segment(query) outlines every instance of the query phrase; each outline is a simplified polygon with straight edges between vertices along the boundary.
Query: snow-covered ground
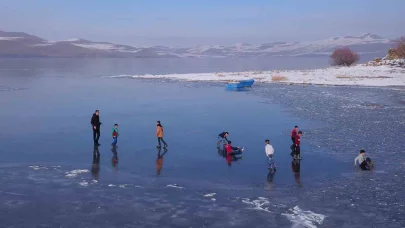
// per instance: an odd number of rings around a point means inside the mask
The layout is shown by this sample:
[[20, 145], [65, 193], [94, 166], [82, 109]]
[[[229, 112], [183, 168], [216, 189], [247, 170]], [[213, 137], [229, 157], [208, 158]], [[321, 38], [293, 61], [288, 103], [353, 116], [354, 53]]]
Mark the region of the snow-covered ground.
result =
[[22, 39], [22, 37], [0, 37], [0, 40], [11, 40]]
[[295, 70], [277, 71], [279, 70], [267, 71], [231, 72], [219, 73], [193, 73], [183, 74], [149, 75], [138, 75], [128, 76], [130, 75], [112, 76], [113, 77], [127, 77], [153, 79], [157, 78], [178, 80], [197, 81], [234, 81], [254, 78], [256, 82], [271, 83], [304, 84], [333, 85], [347, 85], [370, 86], [405, 86], [405, 68], [396, 66], [390, 66], [386, 65], [382, 66], [371, 66], [363, 64], [350, 67], [331, 67], [323, 69], [307, 70]]

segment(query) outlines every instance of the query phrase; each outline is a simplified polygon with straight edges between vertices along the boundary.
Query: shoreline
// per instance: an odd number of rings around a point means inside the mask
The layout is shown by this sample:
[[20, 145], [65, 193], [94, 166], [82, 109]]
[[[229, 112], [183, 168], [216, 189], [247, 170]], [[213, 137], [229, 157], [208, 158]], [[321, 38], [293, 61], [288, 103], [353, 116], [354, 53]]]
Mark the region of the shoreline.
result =
[[359, 86], [382, 87], [388, 87], [392, 86], [399, 87], [405, 86], [405, 68], [403, 67], [385, 65], [379, 66], [371, 66], [362, 64], [349, 67], [331, 67], [318, 69], [296, 70], [282, 70], [260, 71], [231, 72], [211, 73], [195, 73], [173, 74], [166, 74], [154, 75], [150, 74], [138, 75], [126, 75], [108, 76], [106, 77], [115, 78], [124, 77], [144, 79], [167, 79], [184, 81], [207, 82], [229, 82], [250, 79], [254, 79], [256, 83], [268, 83], [294, 85], [314, 85], [337, 86]]

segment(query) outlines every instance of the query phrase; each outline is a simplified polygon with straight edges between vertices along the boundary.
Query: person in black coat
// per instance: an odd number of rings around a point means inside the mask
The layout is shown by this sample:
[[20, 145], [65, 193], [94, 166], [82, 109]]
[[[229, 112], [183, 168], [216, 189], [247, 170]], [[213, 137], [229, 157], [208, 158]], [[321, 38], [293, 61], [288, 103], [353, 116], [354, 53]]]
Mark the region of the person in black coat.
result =
[[94, 114], [92, 115], [91, 122], [92, 127], [93, 131], [93, 135], [94, 145], [95, 143], [98, 147], [100, 145], [98, 141], [100, 136], [100, 127], [101, 123], [99, 119], [99, 110], [96, 110]]

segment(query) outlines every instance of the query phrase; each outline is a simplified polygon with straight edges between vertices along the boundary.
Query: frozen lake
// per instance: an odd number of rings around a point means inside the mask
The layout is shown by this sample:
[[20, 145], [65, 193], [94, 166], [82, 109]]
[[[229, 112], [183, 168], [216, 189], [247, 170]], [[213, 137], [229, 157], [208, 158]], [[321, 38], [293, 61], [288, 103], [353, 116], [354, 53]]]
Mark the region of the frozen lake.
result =
[[[227, 92], [221, 83], [194, 83], [102, 77], [107, 75], [136, 74], [154, 69], [158, 71], [180, 71], [182, 65], [165, 66], [158, 63], [145, 65], [124, 60], [72, 60], [60, 59], [38, 60], [4, 60], [0, 61], [0, 129], [1, 144], [0, 185], [0, 218], [3, 226], [10, 227], [246, 227], [359, 227], [366, 223], [371, 227], [403, 227], [405, 223], [404, 175], [403, 134], [405, 111], [405, 90], [401, 88], [379, 88], [290, 86], [257, 84], [251, 90], [243, 92]], [[228, 165], [226, 159], [220, 156], [216, 148], [217, 134], [224, 130], [230, 131], [230, 138], [235, 144], [246, 148], [242, 159]], [[290, 131], [297, 123], [304, 132], [302, 143], [302, 162], [294, 165], [289, 154]], [[165, 139], [170, 146], [164, 155], [162, 172], [157, 176], [156, 164], [158, 152], [156, 148], [155, 120], [161, 120], [165, 130]], [[98, 159], [94, 158], [90, 118], [95, 109], [99, 109], [102, 126]], [[363, 147], [376, 163], [376, 169], [371, 172], [361, 172], [353, 167], [353, 159]], [[263, 143], [268, 137], [275, 148], [278, 170], [274, 176], [268, 175]], [[111, 129], [114, 123], [119, 123], [120, 135], [117, 151], [111, 151]], [[226, 64], [220, 64], [221, 71], [236, 71]], [[194, 69], [207, 70], [205, 63], [198, 62]], [[189, 71], [193, 66], [186, 64], [183, 71]], [[119, 162], [114, 166], [115, 153]]]

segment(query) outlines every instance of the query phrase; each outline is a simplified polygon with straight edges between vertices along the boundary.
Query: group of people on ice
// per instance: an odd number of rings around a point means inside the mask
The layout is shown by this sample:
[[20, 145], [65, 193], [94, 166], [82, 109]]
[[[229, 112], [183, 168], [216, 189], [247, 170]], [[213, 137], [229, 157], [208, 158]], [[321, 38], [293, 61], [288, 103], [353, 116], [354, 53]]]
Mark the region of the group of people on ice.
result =
[[[101, 124], [99, 114], [99, 110], [96, 110], [93, 114], [90, 122], [92, 126], [93, 134], [93, 139], [94, 143], [96, 146], [100, 146], [99, 140], [100, 136], [100, 128]], [[168, 144], [163, 140], [164, 134], [163, 127], [160, 121], [156, 121], [156, 135], [158, 142], [157, 148], [161, 148], [161, 145], [163, 142], [164, 148], [168, 148]], [[113, 140], [111, 144], [112, 146], [116, 146], [118, 141], [119, 133], [118, 129], [118, 125], [119, 124], [115, 123], [112, 129], [112, 134], [111, 132], [112, 140]]]
[[[228, 140], [229, 132], [223, 132], [218, 135], [219, 140], [217, 143], [218, 147], [222, 141], [224, 146], [223, 150], [228, 157], [234, 157], [243, 153], [244, 148], [236, 147], [233, 146], [231, 141]], [[302, 160], [300, 150], [302, 131], [299, 131], [299, 127], [295, 126], [292, 131], [291, 134], [292, 145], [290, 146], [291, 152], [291, 156], [296, 160]], [[100, 146], [99, 142], [100, 134], [100, 128], [101, 124], [99, 116], [99, 110], [96, 110], [92, 116], [91, 121], [92, 128], [93, 132], [93, 138], [95, 146]], [[365, 150], [362, 149], [359, 155], [354, 159], [355, 166], [359, 163], [359, 167], [363, 170], [371, 170], [374, 164], [369, 157], [365, 157]], [[274, 147], [270, 144], [270, 140], [266, 138], [265, 143], [265, 153], [268, 160], [269, 165], [269, 169], [276, 171], [276, 166], [274, 160]], [[162, 142], [165, 150], [168, 146], [168, 145], [163, 138], [164, 134], [163, 127], [160, 121], [156, 121], [156, 135], [158, 142], [157, 148], [161, 150]], [[114, 147], [116, 147], [118, 141], [119, 133], [118, 129], [118, 125], [116, 122], [113, 126], [111, 135], [113, 140], [111, 144]]]
[[[232, 141], [228, 140], [229, 132], [223, 132], [218, 135], [219, 140], [217, 143], [218, 147], [221, 142], [225, 143], [223, 151], [225, 151], [228, 157], [234, 157], [240, 154], [244, 151], [244, 148], [236, 147], [232, 146]], [[299, 127], [295, 126], [292, 131], [291, 134], [292, 145], [290, 147], [291, 151], [290, 155], [292, 156], [294, 160], [301, 160], [301, 153], [300, 147], [301, 143], [302, 131], [299, 131]], [[357, 162], [362, 170], [370, 170], [373, 168], [374, 162], [371, 161], [371, 159], [365, 156], [365, 151], [366, 150], [362, 149], [359, 155], [354, 159], [354, 165], [357, 166]], [[268, 160], [269, 169], [276, 172], [276, 165], [274, 161], [274, 147], [270, 144], [270, 140], [266, 138], [265, 143], [265, 154]], [[226, 159], [231, 161], [232, 159]], [[233, 159], [234, 160], [238, 159]]]

